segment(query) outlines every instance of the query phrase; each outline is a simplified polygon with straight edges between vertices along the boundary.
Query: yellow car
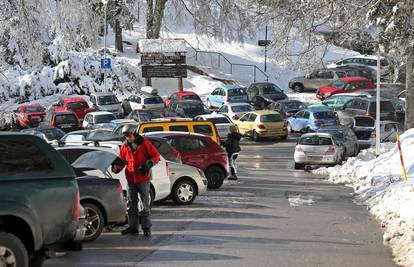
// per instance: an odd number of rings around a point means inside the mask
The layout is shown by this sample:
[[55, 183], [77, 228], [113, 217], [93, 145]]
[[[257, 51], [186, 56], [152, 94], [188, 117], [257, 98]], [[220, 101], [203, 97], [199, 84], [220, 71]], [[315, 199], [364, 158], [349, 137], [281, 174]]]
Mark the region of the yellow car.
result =
[[287, 123], [283, 118], [280, 113], [274, 111], [268, 110], [261, 110], [259, 111], [255, 111], [249, 112], [244, 115], [238, 120], [235, 123], [238, 127], [241, 134], [245, 136], [249, 136], [253, 138], [254, 141], [258, 141], [261, 138], [266, 138], [279, 137], [284, 140], [288, 137]]

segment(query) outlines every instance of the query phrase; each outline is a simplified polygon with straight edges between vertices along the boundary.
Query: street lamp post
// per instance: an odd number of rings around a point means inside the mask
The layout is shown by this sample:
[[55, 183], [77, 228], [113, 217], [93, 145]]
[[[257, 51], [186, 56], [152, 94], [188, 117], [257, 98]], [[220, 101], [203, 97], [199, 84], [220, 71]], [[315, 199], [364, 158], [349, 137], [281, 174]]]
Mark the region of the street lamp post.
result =
[[[106, 51], [107, 43], [106, 45], [107, 33], [107, 8], [108, 0], [102, 0], [102, 2], [104, 5], [104, 62], [106, 62]], [[107, 92], [106, 77], [106, 67], [104, 70], [104, 92]]]
[[376, 91], [377, 89], [376, 98], [376, 147], [376, 156], [380, 156], [380, 122], [381, 117], [380, 114], [381, 110], [380, 109], [380, 86], [381, 72], [380, 74], [381, 68], [381, 64], [380, 45], [380, 37], [378, 37], [378, 49], [377, 54], [378, 52], [377, 59], [377, 84]]

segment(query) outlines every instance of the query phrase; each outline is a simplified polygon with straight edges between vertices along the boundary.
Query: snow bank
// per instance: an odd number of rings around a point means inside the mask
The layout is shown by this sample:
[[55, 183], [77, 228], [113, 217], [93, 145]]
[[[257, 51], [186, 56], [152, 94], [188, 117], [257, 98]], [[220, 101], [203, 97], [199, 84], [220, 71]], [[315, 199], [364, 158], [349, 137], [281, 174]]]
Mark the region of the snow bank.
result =
[[356, 199], [359, 203], [366, 204], [371, 213], [379, 220], [384, 230], [384, 243], [389, 244], [392, 248], [396, 263], [406, 266], [414, 266], [414, 172], [414, 153], [412, 153], [414, 146], [414, 129], [410, 129], [401, 136], [401, 144], [408, 177], [407, 184], [403, 180], [399, 152], [396, 144], [383, 144], [381, 148], [381, 155], [376, 158], [374, 149], [363, 150], [357, 157], [351, 158], [341, 166], [329, 168], [321, 168], [314, 171], [315, 173], [328, 176], [330, 181], [336, 183], [343, 183], [354, 188], [356, 195]]

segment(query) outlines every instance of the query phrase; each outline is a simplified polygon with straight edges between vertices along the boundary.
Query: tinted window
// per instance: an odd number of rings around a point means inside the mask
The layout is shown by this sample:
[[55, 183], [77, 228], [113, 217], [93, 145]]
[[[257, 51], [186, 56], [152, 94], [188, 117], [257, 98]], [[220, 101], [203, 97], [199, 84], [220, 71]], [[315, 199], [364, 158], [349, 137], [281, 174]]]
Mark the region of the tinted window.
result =
[[231, 123], [231, 121], [226, 117], [216, 117], [214, 118], [209, 118], [206, 120], [210, 121], [215, 124], [222, 124]]
[[275, 85], [273, 84], [267, 84], [265, 85], [261, 85], [260, 87], [262, 90], [263, 94], [273, 94], [280, 93], [281, 91], [281, 89]]
[[24, 110], [25, 113], [29, 113], [42, 112], [44, 111], [44, 108], [40, 107], [25, 107]]
[[335, 114], [332, 112], [315, 112], [317, 113], [313, 113], [314, 118], [317, 119], [331, 119], [336, 118]]
[[332, 83], [332, 87], [339, 88], [337, 89], [341, 89], [345, 88], [346, 83], [344, 81], [340, 80], [337, 80]]
[[299, 143], [301, 145], [332, 145], [332, 139], [327, 137], [311, 136], [309, 137], [304, 137], [300, 138]]
[[0, 173], [22, 173], [38, 171], [46, 171], [53, 170], [53, 164], [37, 146], [31, 142], [22, 140], [8, 140], [0, 143]]
[[264, 123], [269, 122], [279, 122], [283, 121], [283, 119], [281, 115], [279, 114], [270, 114], [268, 115], [264, 115], [260, 116], [260, 121]]
[[299, 102], [286, 102], [284, 105], [284, 110], [288, 111], [292, 110], [296, 110], [301, 109], [305, 107], [303, 103]]
[[252, 106], [248, 105], [242, 105], [238, 106], [232, 106], [232, 111], [237, 113], [240, 112], [246, 112], [253, 111], [253, 110]]
[[189, 115], [193, 117], [199, 115], [209, 113], [208, 109], [203, 105], [201, 103], [199, 104], [183, 104], [182, 107], [186, 115]]
[[184, 95], [186, 96], [182, 96], [182, 100], [196, 100], [200, 101], [202, 100], [198, 97], [200, 96], [194, 95]]
[[200, 134], [204, 135], [211, 136], [213, 135], [213, 131], [210, 125], [194, 125], [193, 128], [194, 128], [194, 132]]
[[82, 101], [83, 102], [75, 102], [67, 103], [67, 108], [72, 109], [85, 108], [89, 108], [89, 107], [87, 103]]
[[180, 138], [176, 138], [169, 141], [171, 145], [177, 149], [178, 151], [183, 152], [189, 151], [202, 149], [206, 147], [206, 145], [202, 140], [195, 138], [186, 138], [178, 137]]
[[364, 127], [374, 127], [375, 125], [375, 120], [373, 118], [365, 116], [359, 116], [354, 118], [355, 126]]
[[104, 123], [108, 123], [112, 120], [114, 120], [117, 118], [112, 114], [106, 114], [104, 115], [99, 115], [95, 117], [95, 123], [97, 124]]
[[153, 127], [149, 126], [151, 127], [144, 127], [142, 131], [142, 133], [152, 132], [156, 132], [163, 131], [163, 127], [159, 126], [151, 126]]
[[162, 98], [160, 97], [153, 97], [149, 98], [145, 98], [144, 100], [144, 104], [163, 104], [164, 102]]
[[[394, 107], [392, 103], [388, 101], [381, 101], [380, 104], [380, 108], [381, 112], [395, 112], [395, 111]], [[371, 102], [371, 104], [369, 110], [371, 112], [376, 112], [376, 102]]]
[[240, 88], [235, 88], [237, 89], [229, 89], [228, 92], [228, 96], [242, 96], [246, 95], [246, 91], [245, 93], [244, 89]]
[[118, 104], [119, 102], [119, 101], [115, 95], [110, 95], [106, 96], [102, 96], [98, 97], [98, 104], [101, 105], [111, 105]]
[[169, 130], [172, 131], [187, 132], [189, 132], [188, 126], [172, 125], [173, 126], [169, 126]]
[[74, 116], [76, 115], [68, 114], [66, 115], [56, 115], [55, 119], [55, 123], [56, 125], [67, 124], [77, 124], [78, 122], [76, 117]]
[[254, 122], [256, 120], [257, 116], [257, 115], [252, 113], [251, 115], [250, 113], [249, 119], [248, 117], [247, 121], [252, 122]]
[[44, 134], [49, 141], [54, 140], [59, 140], [66, 134], [63, 131], [57, 128], [51, 128], [49, 129], [43, 129], [38, 132], [40, 132]]

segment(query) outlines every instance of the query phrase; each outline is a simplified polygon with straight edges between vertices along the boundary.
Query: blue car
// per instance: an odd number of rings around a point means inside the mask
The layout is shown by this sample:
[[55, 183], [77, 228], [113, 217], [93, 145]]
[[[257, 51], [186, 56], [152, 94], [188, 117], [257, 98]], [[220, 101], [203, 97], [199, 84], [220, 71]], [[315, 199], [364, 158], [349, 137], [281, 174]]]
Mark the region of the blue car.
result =
[[288, 125], [287, 126], [289, 133], [296, 132], [314, 132], [318, 131], [321, 127], [337, 125], [339, 124], [339, 120], [334, 112], [328, 109], [322, 108], [317, 108], [313, 109], [305, 109], [298, 112], [292, 117], [287, 118]]
[[222, 105], [231, 103], [244, 102], [248, 102], [248, 97], [246, 92], [244, 88], [238, 85], [227, 85], [217, 88], [211, 93], [207, 96], [207, 106], [210, 108], [220, 108]]

